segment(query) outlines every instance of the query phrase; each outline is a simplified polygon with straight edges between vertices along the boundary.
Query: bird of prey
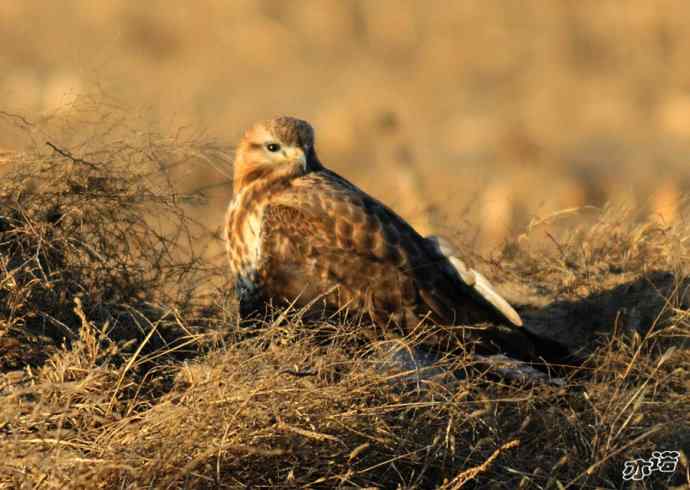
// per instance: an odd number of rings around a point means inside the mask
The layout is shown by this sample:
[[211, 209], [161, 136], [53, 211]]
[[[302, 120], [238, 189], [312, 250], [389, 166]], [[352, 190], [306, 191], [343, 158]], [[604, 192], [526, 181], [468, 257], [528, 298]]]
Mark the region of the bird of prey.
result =
[[421, 323], [433, 322], [439, 325], [468, 325], [486, 321], [522, 326], [520, 316], [495, 290], [484, 276], [464, 265], [445, 241], [423, 237], [391, 209], [323, 165], [317, 156], [312, 125], [294, 117], [279, 117], [255, 125], [246, 131], [237, 149], [234, 164], [234, 195], [226, 213], [225, 236], [229, 261], [242, 318], [265, 312], [266, 305], [291, 305], [313, 312], [343, 312], [368, 318], [381, 328], [396, 328], [409, 332]]

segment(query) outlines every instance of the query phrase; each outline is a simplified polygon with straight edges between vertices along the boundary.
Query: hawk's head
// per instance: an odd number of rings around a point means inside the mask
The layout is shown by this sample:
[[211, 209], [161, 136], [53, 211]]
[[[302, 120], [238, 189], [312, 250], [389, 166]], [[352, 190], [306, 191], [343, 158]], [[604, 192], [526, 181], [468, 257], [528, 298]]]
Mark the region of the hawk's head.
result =
[[246, 131], [237, 149], [234, 165], [235, 190], [237, 190], [251, 181], [272, 175], [301, 175], [309, 171], [321, 168], [314, 149], [314, 130], [308, 122], [293, 117], [284, 116], [260, 122]]

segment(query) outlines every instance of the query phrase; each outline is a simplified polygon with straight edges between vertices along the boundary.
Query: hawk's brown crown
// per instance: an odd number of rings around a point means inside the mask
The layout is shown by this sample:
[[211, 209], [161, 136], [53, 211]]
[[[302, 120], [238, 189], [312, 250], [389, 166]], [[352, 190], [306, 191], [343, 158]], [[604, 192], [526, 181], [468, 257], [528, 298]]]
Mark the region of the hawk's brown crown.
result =
[[279, 139], [283, 144], [297, 146], [303, 148], [311, 148], [314, 144], [314, 131], [311, 125], [306, 121], [292, 117], [286, 116], [282, 116], [263, 123], [265, 127]]

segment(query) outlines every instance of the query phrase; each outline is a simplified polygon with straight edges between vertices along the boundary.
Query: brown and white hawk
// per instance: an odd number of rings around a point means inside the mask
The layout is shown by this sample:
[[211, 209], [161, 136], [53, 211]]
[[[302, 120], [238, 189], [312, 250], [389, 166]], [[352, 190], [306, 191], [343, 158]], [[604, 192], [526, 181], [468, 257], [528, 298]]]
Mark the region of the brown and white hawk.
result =
[[317, 157], [314, 145], [314, 131], [309, 123], [292, 117], [280, 117], [254, 125], [246, 132], [237, 149], [234, 165], [234, 196], [227, 211], [225, 234], [228, 255], [242, 318], [264, 310], [267, 304], [288, 304], [322, 313], [343, 312], [369, 318], [380, 327], [411, 331], [421, 322], [429, 321], [442, 325], [465, 325], [488, 321], [522, 326], [521, 318], [480, 273], [466, 267], [441, 240], [423, 237], [392, 210], [322, 164]]

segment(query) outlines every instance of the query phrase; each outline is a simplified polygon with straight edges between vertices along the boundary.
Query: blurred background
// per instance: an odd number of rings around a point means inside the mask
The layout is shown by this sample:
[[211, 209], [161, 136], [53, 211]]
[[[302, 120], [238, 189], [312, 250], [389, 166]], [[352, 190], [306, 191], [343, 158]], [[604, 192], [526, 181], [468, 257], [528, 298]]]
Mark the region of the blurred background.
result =
[[[76, 100], [84, 93], [107, 94], [107, 102], [126, 108], [141, 123], [171, 134], [183, 128], [220, 142], [230, 150], [247, 126], [260, 119], [288, 113], [311, 121], [317, 130], [317, 148], [324, 163], [387, 203], [424, 232], [458, 233], [482, 250], [491, 250], [559, 210], [616, 202], [632, 206], [636, 217], [669, 223], [683, 218], [680, 205], [690, 181], [690, 4], [682, 1], [519, 1], [293, 0], [289, 2], [249, 0], [189, 2], [112, 0], [107, 2], [80, 1], [67, 2], [5, 1], [0, 4], [0, 111], [21, 115], [31, 121], [77, 110]], [[183, 191], [207, 187], [207, 202], [192, 212], [211, 228], [219, 228], [231, 192], [226, 169], [197, 163], [179, 166]], [[19, 150], [29, 142], [4, 119], [0, 119], [0, 150]]]

